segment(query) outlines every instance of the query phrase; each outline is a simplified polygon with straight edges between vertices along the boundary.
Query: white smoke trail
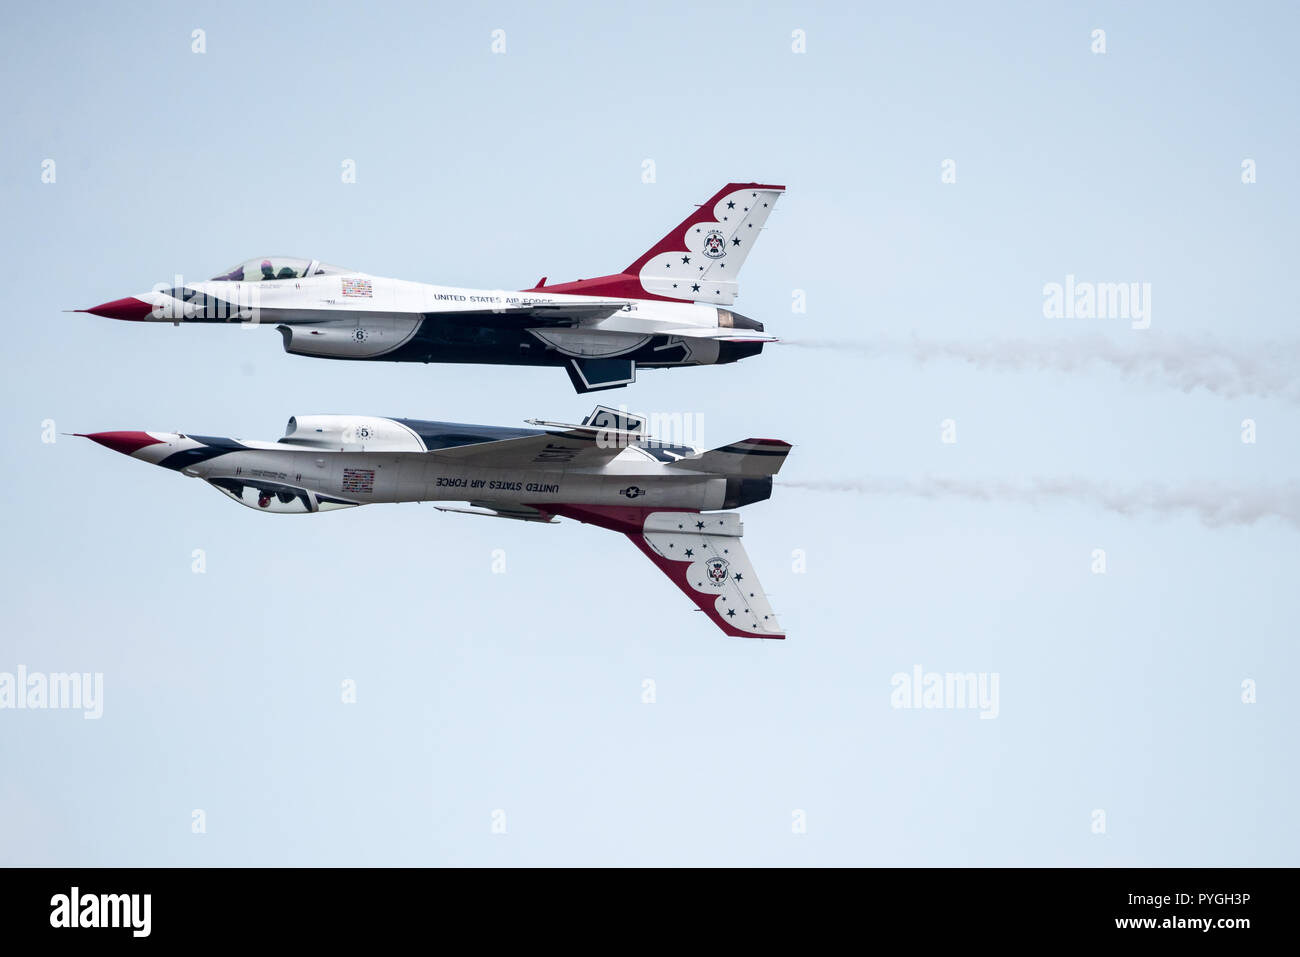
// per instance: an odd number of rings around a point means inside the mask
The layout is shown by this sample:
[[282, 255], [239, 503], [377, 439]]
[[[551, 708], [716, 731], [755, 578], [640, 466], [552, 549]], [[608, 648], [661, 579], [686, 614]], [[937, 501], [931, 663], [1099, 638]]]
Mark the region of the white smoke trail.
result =
[[1053, 502], [1075, 503], [1096, 506], [1121, 515], [1193, 513], [1208, 527], [1249, 526], [1263, 519], [1276, 518], [1300, 529], [1300, 482], [1294, 481], [1274, 486], [1240, 487], [1205, 481], [1174, 486], [1149, 483], [1125, 488], [1079, 479], [1034, 479], [1019, 481], [977, 479], [872, 477], [861, 479], [833, 480], [778, 480], [780, 486], [830, 492], [848, 492], [863, 495], [899, 495], [934, 499], [952, 498], [991, 502], [1008, 502], [1034, 505]]
[[1017, 339], [978, 341], [874, 338], [865, 340], [783, 340], [783, 345], [850, 351], [869, 357], [906, 357], [922, 363], [945, 359], [964, 361], [982, 369], [993, 369], [1073, 372], [1091, 365], [1110, 368], [1126, 376], [1153, 383], [1172, 385], [1187, 393], [1198, 387], [1227, 398], [1242, 396], [1278, 397], [1300, 403], [1300, 343], [1262, 343], [1252, 348], [1236, 348], [1212, 341], [1173, 337], [1145, 337], [1142, 345], [1129, 348], [1101, 336], [1093, 335], [1060, 340], [1029, 340]]

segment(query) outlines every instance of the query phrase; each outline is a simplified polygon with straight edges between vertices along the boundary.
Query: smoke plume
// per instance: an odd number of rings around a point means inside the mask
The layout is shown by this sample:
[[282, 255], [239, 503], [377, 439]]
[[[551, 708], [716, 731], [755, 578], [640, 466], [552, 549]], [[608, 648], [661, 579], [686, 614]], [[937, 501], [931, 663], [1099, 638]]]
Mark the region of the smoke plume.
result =
[[1300, 530], [1300, 481], [1271, 486], [1243, 487], [1211, 482], [1188, 483], [1174, 486], [1149, 483], [1122, 488], [1082, 479], [1033, 479], [1018, 481], [977, 479], [873, 477], [847, 480], [778, 480], [783, 487], [829, 492], [847, 492], [862, 495], [899, 496], [1029, 504], [1070, 503], [1094, 506], [1125, 516], [1191, 513], [1209, 527], [1248, 526], [1265, 519], [1279, 519]]
[[1091, 367], [1109, 368], [1133, 379], [1172, 386], [1188, 393], [1199, 387], [1227, 399], [1245, 395], [1282, 398], [1300, 403], [1300, 378], [1296, 375], [1300, 354], [1300, 343], [1267, 343], [1252, 347], [1232, 347], [1209, 340], [1146, 336], [1141, 346], [1129, 347], [1101, 336], [1093, 335], [1061, 340], [930, 341], [915, 339], [826, 340], [822, 339], [783, 340], [785, 345], [853, 352], [868, 357], [904, 357], [922, 363], [945, 359], [963, 361], [981, 369], [1072, 372]]

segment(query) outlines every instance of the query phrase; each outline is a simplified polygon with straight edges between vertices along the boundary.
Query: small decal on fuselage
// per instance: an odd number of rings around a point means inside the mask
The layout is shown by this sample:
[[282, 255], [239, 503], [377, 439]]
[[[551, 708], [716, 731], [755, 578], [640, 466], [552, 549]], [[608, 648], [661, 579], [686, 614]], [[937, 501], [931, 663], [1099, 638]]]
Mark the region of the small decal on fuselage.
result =
[[536, 463], [566, 463], [572, 461], [582, 449], [578, 447], [570, 447], [549, 443], [531, 460]]
[[526, 483], [479, 477], [437, 476], [434, 480], [435, 487], [477, 490], [486, 488], [495, 491], [506, 491], [548, 494], [559, 493], [561, 483], [552, 483], [532, 482]]
[[371, 493], [374, 489], [374, 483], [375, 469], [359, 469], [345, 468], [343, 472], [342, 491], [354, 493]]

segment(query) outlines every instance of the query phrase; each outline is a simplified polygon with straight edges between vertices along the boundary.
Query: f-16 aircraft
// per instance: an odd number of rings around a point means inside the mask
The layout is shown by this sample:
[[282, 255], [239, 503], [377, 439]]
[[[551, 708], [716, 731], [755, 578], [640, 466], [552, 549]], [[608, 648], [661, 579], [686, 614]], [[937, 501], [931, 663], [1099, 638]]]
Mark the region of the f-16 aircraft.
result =
[[623, 533], [729, 636], [754, 638], [785, 638], [741, 543], [742, 523], [733, 509], [769, 498], [773, 480], [791, 448], [785, 441], [751, 438], [701, 453], [690, 447], [663, 445], [645, 435], [644, 419], [599, 406], [577, 426], [528, 419], [536, 428], [508, 428], [368, 416], [318, 415], [290, 417], [284, 438], [271, 442], [161, 432], [121, 431], [83, 435], [105, 447], [203, 480], [249, 509], [281, 513], [313, 513], [377, 502], [468, 502], [469, 508], [438, 507], [442, 510], [552, 524], [560, 516]]
[[234, 322], [275, 324], [289, 353], [339, 359], [564, 366], [578, 393], [617, 388], [635, 381], [637, 369], [729, 363], [760, 353], [765, 343], [777, 340], [764, 334], [764, 325], [728, 309], [738, 294], [738, 274], [784, 186], [734, 182], [724, 187], [620, 273], [547, 286], [545, 276], [532, 288], [518, 292], [452, 287], [375, 276], [313, 260], [273, 257], [248, 260], [206, 281], [166, 287], [78, 311], [124, 320], [171, 322]]

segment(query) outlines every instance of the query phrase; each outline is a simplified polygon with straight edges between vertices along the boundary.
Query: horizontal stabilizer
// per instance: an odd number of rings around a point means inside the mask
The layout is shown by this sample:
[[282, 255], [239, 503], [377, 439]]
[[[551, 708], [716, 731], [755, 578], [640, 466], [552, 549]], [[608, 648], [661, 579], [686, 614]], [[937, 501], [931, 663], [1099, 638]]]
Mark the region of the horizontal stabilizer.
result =
[[707, 451], [696, 457], [684, 458], [671, 463], [670, 468], [707, 472], [746, 477], [770, 476], [778, 473], [790, 451], [792, 445], [782, 440], [752, 438]]
[[768, 335], [761, 332], [748, 332], [742, 329], [711, 326], [707, 327], [685, 327], [663, 330], [657, 333], [664, 336], [684, 338], [703, 339], [732, 342], [756, 342], [773, 343], [781, 341], [776, 337]]

